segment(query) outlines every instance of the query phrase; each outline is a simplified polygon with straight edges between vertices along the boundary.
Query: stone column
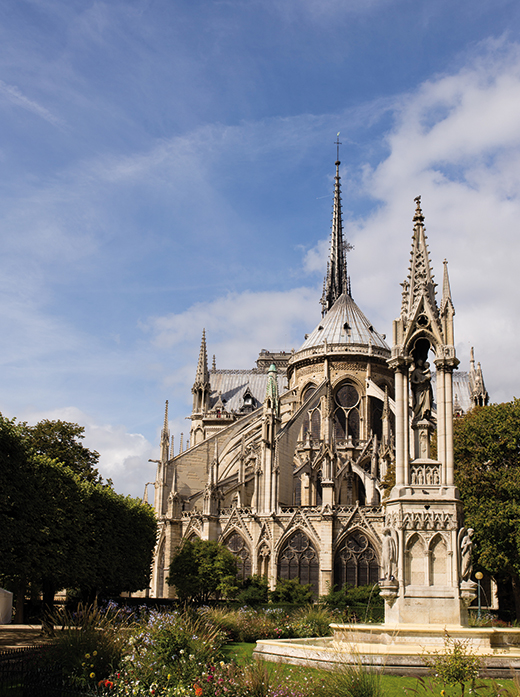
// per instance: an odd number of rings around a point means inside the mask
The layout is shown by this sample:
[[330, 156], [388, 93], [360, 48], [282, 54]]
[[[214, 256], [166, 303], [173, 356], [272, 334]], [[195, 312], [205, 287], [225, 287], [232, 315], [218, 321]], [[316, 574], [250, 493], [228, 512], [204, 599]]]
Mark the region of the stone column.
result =
[[408, 366], [403, 367], [403, 383], [402, 387], [403, 391], [403, 437], [403, 457], [404, 455], [403, 464], [404, 484], [409, 486], [410, 480], [409, 464], [410, 456], [410, 430], [409, 407], [409, 391]]
[[452, 369], [447, 369], [444, 375], [445, 383], [445, 402], [446, 406], [445, 413], [445, 421], [446, 435], [445, 439], [446, 473], [446, 484], [453, 487], [454, 481], [454, 465], [453, 442], [453, 405], [452, 382]]
[[446, 409], [445, 378], [444, 367], [440, 362], [436, 362], [437, 374], [437, 385], [436, 394], [437, 402], [437, 458], [441, 463], [441, 484], [446, 484]]
[[396, 455], [396, 486], [402, 486], [404, 483], [404, 435], [405, 424], [403, 401], [403, 374], [400, 366], [395, 373], [395, 389], [396, 411], [395, 427], [396, 431], [395, 441]]

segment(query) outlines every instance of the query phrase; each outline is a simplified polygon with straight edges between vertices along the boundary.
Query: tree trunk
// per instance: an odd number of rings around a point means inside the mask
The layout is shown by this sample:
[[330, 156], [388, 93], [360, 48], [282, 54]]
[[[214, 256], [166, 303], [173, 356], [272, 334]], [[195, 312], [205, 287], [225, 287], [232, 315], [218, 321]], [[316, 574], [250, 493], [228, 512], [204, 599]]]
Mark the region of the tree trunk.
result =
[[515, 607], [516, 619], [520, 621], [520, 577], [516, 574], [512, 573], [511, 578]]
[[24, 606], [26, 590], [26, 581], [24, 577], [18, 581], [16, 588], [15, 595], [15, 605], [14, 624], [24, 624]]
[[43, 590], [42, 594], [43, 598], [42, 617], [42, 633], [46, 635], [53, 636], [54, 634], [54, 626], [51, 617], [54, 611], [54, 605], [55, 587], [53, 582], [48, 579], [44, 579], [43, 584]]

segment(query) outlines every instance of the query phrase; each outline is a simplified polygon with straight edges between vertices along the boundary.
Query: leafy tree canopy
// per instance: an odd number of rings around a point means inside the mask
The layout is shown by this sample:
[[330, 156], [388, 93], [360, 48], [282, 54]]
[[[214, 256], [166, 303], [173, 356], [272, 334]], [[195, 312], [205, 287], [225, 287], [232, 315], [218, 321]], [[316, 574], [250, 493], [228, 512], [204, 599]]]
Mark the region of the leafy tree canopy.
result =
[[45, 603], [51, 606], [55, 591], [66, 587], [75, 588], [92, 598], [99, 592], [118, 594], [122, 591], [135, 591], [147, 588], [157, 532], [157, 524], [153, 509], [139, 500], [119, 495], [109, 486], [103, 485], [94, 465], [98, 459], [98, 453], [87, 449], [75, 440], [82, 437], [83, 427], [65, 422], [41, 422], [33, 428], [5, 418], [0, 414], [0, 528], [0, 581], [17, 593], [17, 611], [21, 612], [26, 588], [42, 589]]
[[51, 420], [45, 419], [32, 426], [24, 424], [27, 443], [36, 453], [45, 455], [66, 465], [82, 479], [91, 482], [101, 482], [101, 478], [96, 467], [99, 461], [99, 453], [94, 450], [89, 450], [80, 442], [84, 437], [85, 428], [75, 423], [59, 420]]
[[180, 599], [205, 603], [212, 597], [217, 597], [231, 586], [236, 585], [237, 564], [235, 556], [224, 546], [213, 541], [205, 541], [198, 538], [191, 540], [186, 540], [173, 556], [169, 571], [168, 584], [174, 586]]
[[515, 398], [512, 402], [475, 408], [463, 417], [455, 421], [454, 436], [456, 471], [456, 482], [460, 490], [465, 509], [466, 526], [475, 529], [475, 562], [497, 579], [508, 577], [512, 582], [517, 616], [520, 620], [520, 400]]

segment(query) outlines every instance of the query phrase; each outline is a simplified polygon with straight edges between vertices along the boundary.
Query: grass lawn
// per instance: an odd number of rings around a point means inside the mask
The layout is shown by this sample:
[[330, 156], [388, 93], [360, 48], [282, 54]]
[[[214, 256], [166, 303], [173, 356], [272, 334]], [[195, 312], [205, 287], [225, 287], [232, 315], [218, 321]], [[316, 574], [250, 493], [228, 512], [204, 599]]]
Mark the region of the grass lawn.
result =
[[[382, 675], [381, 679], [382, 693], [387, 697], [414, 697], [418, 696], [431, 697], [441, 697], [441, 690], [445, 689], [445, 697], [458, 697], [461, 689], [457, 686], [448, 686], [444, 688], [442, 684], [434, 682], [431, 678], [424, 677], [422, 682], [414, 677], [406, 677]], [[235, 661], [239, 664], [243, 664], [251, 660], [255, 643], [231, 643], [222, 648], [227, 661]], [[514, 694], [514, 681], [502, 679], [496, 680], [476, 680], [476, 686], [483, 686], [475, 693], [484, 697], [494, 697], [500, 694], [500, 688], [507, 690]], [[317, 669], [287, 664], [273, 664], [273, 669], [277, 668], [297, 679], [301, 676], [302, 680], [310, 674], [320, 673]], [[471, 683], [466, 683], [465, 695], [470, 695]]]

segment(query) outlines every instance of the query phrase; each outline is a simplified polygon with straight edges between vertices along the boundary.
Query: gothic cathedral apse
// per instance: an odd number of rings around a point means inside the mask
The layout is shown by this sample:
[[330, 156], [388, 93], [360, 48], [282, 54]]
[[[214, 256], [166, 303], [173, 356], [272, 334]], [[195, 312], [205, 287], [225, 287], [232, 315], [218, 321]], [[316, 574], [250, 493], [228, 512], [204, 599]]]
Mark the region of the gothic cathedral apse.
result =
[[[170, 440], [167, 405], [157, 465], [154, 505], [160, 529], [149, 593], [154, 597], [172, 597], [174, 591], [166, 583], [171, 556], [183, 540], [195, 537], [222, 542], [237, 556], [240, 575], [265, 574], [272, 589], [278, 578], [297, 578], [312, 585], [316, 596], [327, 593], [331, 586], [380, 584], [390, 622], [412, 622], [414, 612], [427, 612], [430, 622], [461, 622], [474, 591], [470, 577], [471, 532], [463, 528], [461, 505], [453, 481], [452, 417], [488, 400], [480, 365], [475, 365], [472, 351], [469, 372], [457, 371], [453, 331], [454, 308], [445, 263], [441, 300], [438, 306], [420, 202], [416, 199], [409, 275], [403, 284], [401, 315], [394, 322], [392, 348], [354, 302], [346, 262], [346, 245], [343, 232], [339, 165], [336, 161], [330, 253], [321, 301], [322, 318], [298, 350], [290, 353], [262, 350], [252, 370], [217, 369], [215, 358], [209, 368], [207, 341], [204, 330], [195, 374], [189, 441], [175, 454]], [[395, 483], [385, 500], [383, 490], [395, 471]], [[437, 444], [435, 458], [430, 454], [433, 437]]]

